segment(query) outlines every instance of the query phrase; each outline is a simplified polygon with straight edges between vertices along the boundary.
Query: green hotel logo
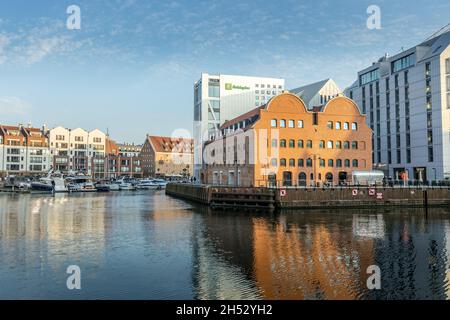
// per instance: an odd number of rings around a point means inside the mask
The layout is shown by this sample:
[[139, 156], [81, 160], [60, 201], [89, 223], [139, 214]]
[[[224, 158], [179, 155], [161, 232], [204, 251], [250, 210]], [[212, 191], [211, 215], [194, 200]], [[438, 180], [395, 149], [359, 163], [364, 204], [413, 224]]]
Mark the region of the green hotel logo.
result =
[[225, 90], [231, 90], [235, 89], [240, 90], [248, 90], [251, 88], [247, 86], [234, 85], [231, 83], [225, 83]]

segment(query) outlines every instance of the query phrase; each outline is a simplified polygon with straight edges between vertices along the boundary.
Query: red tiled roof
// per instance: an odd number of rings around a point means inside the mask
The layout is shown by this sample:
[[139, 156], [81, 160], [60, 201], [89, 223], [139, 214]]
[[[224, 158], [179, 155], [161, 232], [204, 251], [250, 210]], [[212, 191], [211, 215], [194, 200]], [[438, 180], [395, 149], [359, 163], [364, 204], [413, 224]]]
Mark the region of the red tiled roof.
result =
[[148, 139], [151, 144], [156, 152], [182, 153], [188, 153], [193, 154], [193, 139], [180, 138], [176, 138], [157, 136], [148, 136]]

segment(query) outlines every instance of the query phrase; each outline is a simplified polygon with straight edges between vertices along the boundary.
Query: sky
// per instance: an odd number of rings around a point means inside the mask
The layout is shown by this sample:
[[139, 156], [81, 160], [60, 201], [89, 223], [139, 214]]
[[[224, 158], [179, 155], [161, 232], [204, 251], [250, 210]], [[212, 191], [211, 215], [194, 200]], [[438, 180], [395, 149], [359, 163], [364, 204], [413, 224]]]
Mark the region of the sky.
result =
[[[328, 78], [334, 79], [343, 90], [356, 79], [356, 73], [387, 53], [392, 55], [419, 43], [450, 22], [450, 1], [446, 0], [369, 0], [333, 0], [225, 1], [115, 0], [66, 1], [62, 0], [0, 0], [0, 124], [32, 123], [35, 127], [45, 124], [50, 128], [60, 125], [70, 128], [99, 129], [109, 133], [115, 141], [142, 143], [146, 134], [170, 136], [175, 130], [184, 129], [191, 131], [193, 118], [193, 85], [202, 72], [284, 78], [288, 89]], [[72, 4], [80, 7], [81, 29], [70, 30], [66, 27], [67, 9]], [[381, 13], [381, 29], [368, 29], [366, 22], [369, 16], [366, 9], [371, 5], [378, 5]]]

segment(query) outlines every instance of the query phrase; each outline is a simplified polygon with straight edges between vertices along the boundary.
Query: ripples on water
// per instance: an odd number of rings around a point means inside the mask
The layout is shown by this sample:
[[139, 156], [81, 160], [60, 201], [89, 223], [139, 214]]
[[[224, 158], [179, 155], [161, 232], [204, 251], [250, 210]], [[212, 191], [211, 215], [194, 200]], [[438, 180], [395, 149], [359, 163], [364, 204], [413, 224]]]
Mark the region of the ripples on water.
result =
[[[450, 297], [450, 209], [432, 209], [426, 217], [422, 209], [316, 211], [306, 212], [286, 212], [275, 214], [223, 212], [216, 212], [165, 196], [163, 192], [123, 192], [104, 194], [84, 194], [47, 196], [27, 195], [0, 195], [0, 298], [7, 299], [103, 299], [293, 299], [446, 299]], [[82, 274], [82, 291], [69, 291], [66, 287], [66, 267], [74, 264], [80, 266]], [[382, 273], [382, 290], [368, 291], [366, 270], [369, 265], [379, 265]]]

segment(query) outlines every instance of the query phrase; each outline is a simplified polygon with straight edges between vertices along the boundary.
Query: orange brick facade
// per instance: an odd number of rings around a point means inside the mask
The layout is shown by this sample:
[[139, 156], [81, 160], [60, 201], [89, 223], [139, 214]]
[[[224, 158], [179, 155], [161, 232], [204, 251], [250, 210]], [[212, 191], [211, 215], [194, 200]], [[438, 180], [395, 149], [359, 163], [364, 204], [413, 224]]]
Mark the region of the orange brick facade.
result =
[[309, 111], [301, 99], [291, 93], [283, 93], [271, 99], [267, 105], [225, 123], [220, 129], [219, 138], [206, 144], [204, 156], [213, 158], [205, 162], [202, 177], [203, 183], [249, 186], [265, 186], [274, 185], [295, 186], [350, 183], [353, 170], [372, 170], [371, 129], [366, 125], [365, 118], [352, 100], [341, 96], [331, 99], [325, 106]]

